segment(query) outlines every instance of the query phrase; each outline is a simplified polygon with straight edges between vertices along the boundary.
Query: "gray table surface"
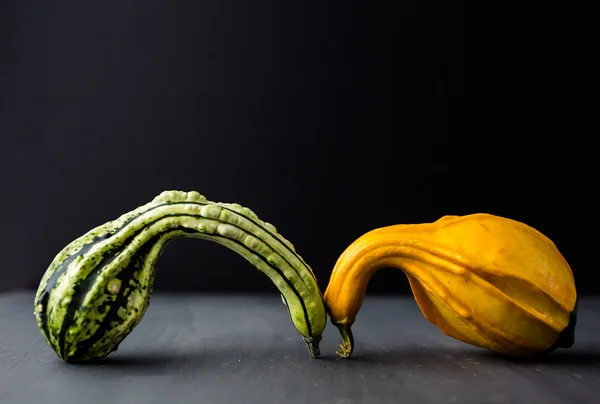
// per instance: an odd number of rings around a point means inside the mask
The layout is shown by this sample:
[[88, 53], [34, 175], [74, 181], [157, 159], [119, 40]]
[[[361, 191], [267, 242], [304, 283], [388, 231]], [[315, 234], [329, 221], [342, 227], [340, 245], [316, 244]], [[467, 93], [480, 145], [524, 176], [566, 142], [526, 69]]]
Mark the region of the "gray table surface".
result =
[[328, 323], [321, 345], [322, 359], [311, 359], [302, 340], [292, 325], [278, 295], [256, 296], [192, 295], [155, 295], [143, 320], [112, 355], [98, 363], [72, 365], [60, 361], [45, 343], [37, 329], [33, 316], [33, 292], [0, 294], [0, 404], [155, 403], [316, 403], [320, 404], [395, 403], [600, 403], [600, 299], [581, 298], [575, 345], [569, 349], [562, 349], [540, 359], [526, 361], [510, 359], [454, 340], [445, 336], [423, 318], [412, 297], [367, 297], [354, 328], [357, 345], [354, 359], [339, 360], [334, 351], [340, 339], [336, 329]]

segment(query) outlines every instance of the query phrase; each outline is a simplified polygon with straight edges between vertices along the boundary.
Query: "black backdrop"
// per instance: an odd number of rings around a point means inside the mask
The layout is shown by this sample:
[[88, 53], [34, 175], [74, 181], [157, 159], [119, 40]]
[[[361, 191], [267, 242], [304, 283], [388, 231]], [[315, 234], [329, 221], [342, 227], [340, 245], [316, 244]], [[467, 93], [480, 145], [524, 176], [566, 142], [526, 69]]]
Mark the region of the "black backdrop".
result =
[[[495, 10], [466, 9], [459, 1], [402, 1], [393, 7], [382, 2], [162, 1], [46, 2], [4, 1], [2, 16], [2, 146], [0, 150], [3, 226], [0, 236], [3, 253], [1, 290], [36, 287], [48, 263], [64, 245], [87, 230], [150, 200], [164, 189], [197, 190], [212, 200], [242, 203], [279, 228], [314, 269], [323, 290], [338, 254], [359, 235], [379, 225], [433, 221], [445, 214], [492, 213], [527, 222], [553, 239], [571, 264], [581, 293], [594, 291], [574, 233], [575, 186], [554, 142], [542, 138], [532, 117], [528, 81], [527, 3], [498, 3]], [[156, 290], [276, 291], [267, 279], [239, 256], [216, 244], [195, 240], [178, 240], [167, 248], [157, 267]], [[371, 292], [407, 292], [408, 283], [400, 271], [384, 269], [368, 285]]]

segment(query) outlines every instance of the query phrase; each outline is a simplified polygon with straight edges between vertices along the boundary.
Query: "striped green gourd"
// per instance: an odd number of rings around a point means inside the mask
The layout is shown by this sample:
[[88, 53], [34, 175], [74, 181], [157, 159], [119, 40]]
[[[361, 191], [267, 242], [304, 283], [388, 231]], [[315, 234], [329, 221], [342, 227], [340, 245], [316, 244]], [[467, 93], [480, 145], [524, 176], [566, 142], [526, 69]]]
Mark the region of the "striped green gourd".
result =
[[146, 204], [91, 230], [73, 241], [57, 254], [43, 276], [35, 297], [34, 312], [38, 326], [47, 342], [61, 359], [71, 362], [102, 358], [114, 351], [123, 340], [141, 320], [149, 304], [152, 293], [156, 261], [169, 241], [177, 238], [188, 237], [210, 240], [225, 246], [238, 253], [269, 277], [279, 291], [288, 310], [291, 321], [306, 343], [311, 357], [319, 356], [319, 343], [326, 324], [326, 315], [321, 292], [311, 269], [295, 250], [292, 244], [281, 235], [273, 225], [262, 221], [249, 209], [236, 204], [209, 201], [197, 192], [165, 191]]

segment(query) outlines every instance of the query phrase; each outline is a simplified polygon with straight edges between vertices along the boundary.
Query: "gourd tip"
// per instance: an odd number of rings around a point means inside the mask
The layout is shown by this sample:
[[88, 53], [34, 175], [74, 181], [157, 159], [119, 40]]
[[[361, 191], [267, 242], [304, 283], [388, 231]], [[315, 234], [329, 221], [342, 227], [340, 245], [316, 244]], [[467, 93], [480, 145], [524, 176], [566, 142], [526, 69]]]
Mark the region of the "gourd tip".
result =
[[320, 349], [319, 345], [322, 338], [322, 336], [316, 336], [312, 337], [303, 337], [308, 349], [310, 357], [314, 359], [320, 356]]

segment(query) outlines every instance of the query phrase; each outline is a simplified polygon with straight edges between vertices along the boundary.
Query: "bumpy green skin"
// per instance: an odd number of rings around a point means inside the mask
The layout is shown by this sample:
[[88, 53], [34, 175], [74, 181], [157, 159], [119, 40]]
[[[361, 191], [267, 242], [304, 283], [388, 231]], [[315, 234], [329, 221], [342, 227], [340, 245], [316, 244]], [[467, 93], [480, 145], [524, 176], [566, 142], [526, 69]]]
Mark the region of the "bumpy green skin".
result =
[[214, 241], [237, 252], [269, 277], [278, 289], [289, 312], [291, 321], [306, 342], [311, 356], [319, 356], [319, 342], [326, 325], [326, 316], [321, 293], [312, 270], [296, 252], [292, 244], [276, 231], [275, 227], [261, 220], [249, 209], [236, 204], [211, 202], [197, 192], [165, 191], [148, 203], [110, 222], [95, 228], [73, 241], [60, 251], [44, 274], [35, 297], [34, 312], [38, 326], [47, 342], [62, 360], [77, 361], [102, 358], [117, 349], [119, 344], [141, 320], [149, 304], [153, 287], [155, 264], [167, 243], [176, 238], [189, 237]]

